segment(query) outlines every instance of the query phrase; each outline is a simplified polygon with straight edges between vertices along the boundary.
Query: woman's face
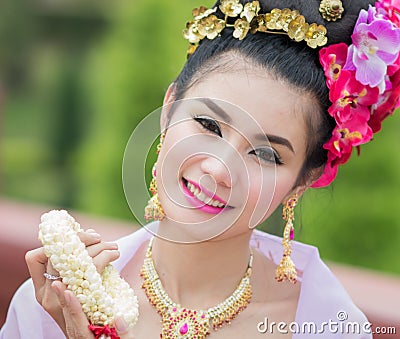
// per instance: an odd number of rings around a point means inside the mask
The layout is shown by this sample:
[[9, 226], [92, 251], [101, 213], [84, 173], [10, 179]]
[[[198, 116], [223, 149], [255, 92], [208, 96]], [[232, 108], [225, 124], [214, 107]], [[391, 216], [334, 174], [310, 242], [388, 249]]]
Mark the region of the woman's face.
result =
[[[293, 187], [305, 159], [307, 132], [304, 116], [311, 107], [308, 99], [296, 92], [287, 85], [268, 76], [260, 70], [247, 69], [243, 71], [210, 74], [197, 83], [186, 92], [185, 98], [174, 105], [163, 146], [157, 163], [157, 181], [160, 200], [168, 219], [162, 223], [170, 225], [163, 228], [164, 236], [173, 240], [186, 242], [207, 240], [216, 237], [229, 237], [247, 232], [262, 222], [277, 208], [280, 203], [294, 194]], [[297, 188], [298, 193], [302, 194], [303, 188]], [[162, 114], [167, 115], [167, 107]]]

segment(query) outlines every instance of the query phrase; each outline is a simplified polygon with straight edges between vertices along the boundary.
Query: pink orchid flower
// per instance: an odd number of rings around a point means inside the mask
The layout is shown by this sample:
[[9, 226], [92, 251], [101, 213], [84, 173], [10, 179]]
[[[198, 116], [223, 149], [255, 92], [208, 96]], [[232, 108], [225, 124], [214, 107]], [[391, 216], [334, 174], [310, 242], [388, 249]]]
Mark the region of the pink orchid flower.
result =
[[376, 87], [382, 82], [387, 71], [387, 67], [396, 61], [400, 50], [400, 29], [396, 27], [393, 23], [376, 15], [376, 9], [370, 6], [369, 11], [362, 10], [353, 32], [352, 39], [353, 43], [349, 48], [347, 60], [345, 67], [356, 71], [356, 79], [365, 85], [369, 85], [372, 87]]
[[388, 70], [387, 74], [390, 76], [394, 75], [400, 68], [400, 54], [399, 54], [397, 59], [392, 65], [388, 66]]
[[324, 148], [328, 150], [330, 154], [334, 155], [335, 159], [334, 163], [337, 165], [346, 163], [348, 161], [353, 150], [353, 146], [354, 146], [360, 143], [362, 139], [361, 133], [357, 131], [351, 133], [347, 128], [341, 129], [338, 127], [336, 127], [332, 134], [332, 137], [327, 144], [324, 145]]
[[335, 162], [337, 164], [343, 164], [347, 162], [352, 152], [353, 148], [359, 146], [368, 142], [372, 139], [373, 134], [372, 130], [369, 125], [361, 120], [354, 119], [342, 126], [337, 126], [332, 133], [332, 137], [326, 144], [325, 142], [324, 148], [328, 150], [328, 153], [332, 153], [337, 158]]
[[332, 153], [328, 153], [328, 160], [326, 165], [322, 174], [311, 186], [311, 187], [315, 188], [319, 188], [328, 186], [333, 182], [337, 175], [338, 171], [338, 167], [339, 165], [334, 162], [335, 158], [336, 158]]
[[346, 70], [342, 70], [336, 82], [333, 83], [329, 94], [331, 103], [333, 103], [328, 110], [329, 114], [335, 118], [338, 124], [343, 124], [356, 117], [359, 120], [366, 122], [370, 119], [370, 111], [369, 106], [377, 102], [379, 94], [378, 88], [373, 88], [364, 85], [357, 81], [355, 77], [355, 72]]
[[320, 177], [312, 186], [314, 188], [324, 187], [329, 185], [336, 177], [338, 172], [338, 166], [347, 162], [350, 158], [354, 147], [356, 147], [371, 140], [372, 136], [372, 130], [368, 125], [364, 124], [364, 126], [360, 125], [361, 129], [361, 132], [356, 129], [357, 123], [352, 122], [348, 127], [340, 128], [342, 127], [337, 126], [332, 133], [332, 138], [323, 147], [328, 150], [327, 161], [323, 174]]
[[330, 90], [329, 98], [332, 104], [328, 111], [336, 122], [336, 126], [332, 133], [332, 137], [323, 146], [327, 151], [327, 162], [322, 175], [311, 187], [326, 187], [336, 178], [338, 171], [338, 166], [347, 162], [350, 158], [355, 147], [360, 152], [360, 146], [372, 140], [373, 134], [379, 131], [383, 120], [393, 113], [395, 109], [400, 107], [400, 0], [378, 0], [374, 7], [370, 6], [368, 10], [361, 11], [354, 29], [352, 37], [353, 44], [348, 47], [344, 43], [337, 44], [321, 49], [320, 54], [320, 61], [325, 73], [327, 86]]
[[377, 8], [379, 14], [381, 14], [391, 21], [398, 27], [400, 27], [400, 0], [380, 0], [375, 3], [375, 7]]
[[320, 62], [325, 72], [327, 87], [331, 88], [332, 85], [338, 78], [342, 69], [346, 62], [347, 56], [348, 46], [344, 43], [338, 43], [340, 44], [335, 44], [325, 48], [321, 49], [319, 56]]
[[329, 185], [336, 178], [338, 171], [338, 166], [347, 162], [352, 154], [353, 148], [353, 143], [357, 143], [361, 140], [362, 136], [359, 132], [354, 132], [350, 133], [348, 129], [340, 129], [336, 127], [332, 134], [332, 138], [324, 145], [324, 148], [328, 150], [327, 158], [327, 162], [323, 174], [319, 178], [312, 186], [314, 188], [324, 187]]
[[376, 105], [373, 105], [374, 109], [369, 122], [368, 123], [372, 129], [374, 133], [375, 133], [381, 130], [382, 121], [394, 113], [394, 112], [400, 105], [400, 69], [389, 79], [391, 80], [390, 89], [381, 95], [380, 96]]

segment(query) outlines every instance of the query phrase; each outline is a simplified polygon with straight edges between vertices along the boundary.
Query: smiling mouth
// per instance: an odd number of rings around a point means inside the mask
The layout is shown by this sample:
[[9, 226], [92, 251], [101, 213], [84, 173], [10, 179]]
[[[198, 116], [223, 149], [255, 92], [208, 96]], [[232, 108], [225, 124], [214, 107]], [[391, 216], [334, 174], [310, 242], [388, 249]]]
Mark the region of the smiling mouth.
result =
[[201, 187], [194, 183], [182, 177], [183, 188], [184, 187], [185, 194], [191, 204], [195, 207], [207, 213], [216, 214], [220, 212], [225, 208], [231, 206], [227, 206], [226, 202], [214, 195], [210, 192], [201, 189]]

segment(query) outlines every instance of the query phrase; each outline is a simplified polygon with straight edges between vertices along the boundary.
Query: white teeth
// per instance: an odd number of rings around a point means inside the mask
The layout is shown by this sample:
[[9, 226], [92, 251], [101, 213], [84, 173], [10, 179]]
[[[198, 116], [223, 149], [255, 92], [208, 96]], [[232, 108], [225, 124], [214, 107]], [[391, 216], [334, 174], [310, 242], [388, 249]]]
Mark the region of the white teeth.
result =
[[206, 197], [206, 199], [204, 201], [205, 203], [211, 206], [212, 206], [213, 202], [213, 201], [210, 197]]
[[188, 182], [187, 185], [187, 186], [190, 191], [191, 192], [195, 195], [197, 196], [199, 193], [200, 192], [198, 188], [197, 188], [192, 184]]
[[225, 206], [224, 204], [216, 200], [214, 200], [207, 196], [196, 187], [192, 184], [189, 182], [187, 182], [187, 187], [189, 190], [197, 199], [210, 206], [217, 207], [221, 208]]

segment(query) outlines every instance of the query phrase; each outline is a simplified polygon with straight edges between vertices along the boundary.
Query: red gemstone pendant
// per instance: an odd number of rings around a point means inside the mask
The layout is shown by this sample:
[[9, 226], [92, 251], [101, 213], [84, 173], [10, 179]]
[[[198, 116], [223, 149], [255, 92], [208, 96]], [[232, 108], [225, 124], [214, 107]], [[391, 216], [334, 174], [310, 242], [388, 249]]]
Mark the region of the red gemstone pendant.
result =
[[294, 230], [292, 227], [290, 230], [290, 240], [293, 240], [294, 238]]
[[163, 328], [161, 338], [170, 339], [204, 339], [210, 332], [210, 327], [209, 318], [207, 313], [183, 308], [173, 307], [166, 314], [163, 318]]
[[188, 326], [186, 322], [179, 330], [179, 331], [181, 335], [185, 335], [188, 331]]

